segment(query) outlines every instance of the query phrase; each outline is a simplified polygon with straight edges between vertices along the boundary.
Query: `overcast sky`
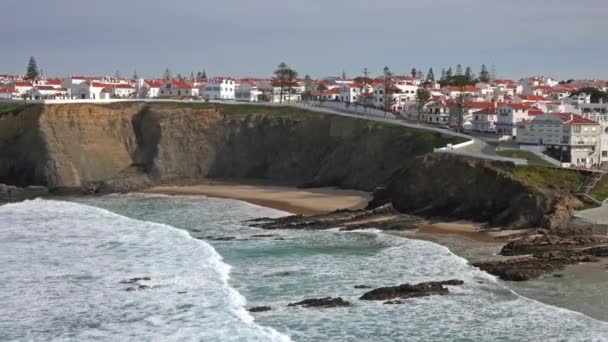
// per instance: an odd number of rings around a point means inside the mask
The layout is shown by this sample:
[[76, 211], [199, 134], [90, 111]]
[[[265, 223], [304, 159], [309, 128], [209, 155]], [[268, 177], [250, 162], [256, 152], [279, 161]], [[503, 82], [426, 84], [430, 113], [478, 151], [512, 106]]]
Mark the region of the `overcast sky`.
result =
[[315, 76], [340, 75], [343, 70], [350, 76], [361, 73], [364, 67], [378, 75], [386, 64], [397, 73], [408, 72], [413, 66], [427, 71], [432, 66], [437, 76], [443, 66], [470, 65], [477, 73], [481, 64], [494, 65], [498, 76], [516, 78], [531, 74], [551, 75], [560, 78], [608, 78], [607, 58], [608, 0], [281, 0], [1, 0], [0, 39], [0, 73], [24, 73], [28, 58], [33, 55], [47, 76], [74, 74], [113, 75], [117, 69], [124, 75], [131, 75], [135, 68], [140, 75], [159, 76], [167, 66], [174, 74], [206, 69], [210, 76], [269, 76], [279, 62], [284, 61], [301, 73]]

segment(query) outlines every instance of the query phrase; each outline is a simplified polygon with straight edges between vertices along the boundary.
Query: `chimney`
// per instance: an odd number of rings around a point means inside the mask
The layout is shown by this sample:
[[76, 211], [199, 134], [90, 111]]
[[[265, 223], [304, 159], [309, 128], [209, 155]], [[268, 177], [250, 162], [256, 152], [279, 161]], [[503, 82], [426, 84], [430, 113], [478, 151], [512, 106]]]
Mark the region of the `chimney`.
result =
[[574, 118], [574, 117], [573, 113], [570, 113], [570, 120], [571, 122]]

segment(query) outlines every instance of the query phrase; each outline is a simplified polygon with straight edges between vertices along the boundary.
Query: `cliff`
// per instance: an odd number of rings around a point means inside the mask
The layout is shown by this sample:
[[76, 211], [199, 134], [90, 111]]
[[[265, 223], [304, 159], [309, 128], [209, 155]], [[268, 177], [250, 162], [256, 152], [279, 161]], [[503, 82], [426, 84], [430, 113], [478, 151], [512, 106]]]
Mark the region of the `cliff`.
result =
[[65, 188], [85, 188], [91, 191], [128, 191], [144, 188], [154, 184], [209, 178], [262, 179], [272, 182], [306, 187], [329, 186], [371, 191], [380, 186], [385, 186], [385, 191], [375, 198], [377, 203], [391, 201], [400, 211], [474, 219], [515, 226], [546, 225], [571, 198], [563, 190], [534, 185], [505, 168], [501, 169], [488, 163], [438, 156], [421, 156], [457, 140], [437, 133], [312, 112], [288, 107], [270, 107], [235, 105], [122, 103], [110, 105], [77, 104], [63, 105], [31, 106], [20, 111], [0, 115], [0, 182], [17, 186], [42, 185], [54, 190]]

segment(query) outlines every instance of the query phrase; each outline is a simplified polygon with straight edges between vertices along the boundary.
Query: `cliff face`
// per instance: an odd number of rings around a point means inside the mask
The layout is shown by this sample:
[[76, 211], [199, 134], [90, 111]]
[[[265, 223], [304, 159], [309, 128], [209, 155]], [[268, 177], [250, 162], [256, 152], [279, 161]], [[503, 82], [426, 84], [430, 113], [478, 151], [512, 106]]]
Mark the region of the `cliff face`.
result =
[[68, 187], [92, 187], [123, 191], [141, 188], [157, 183], [208, 178], [259, 179], [301, 186], [330, 186], [371, 191], [380, 186], [386, 186], [385, 192], [375, 198], [377, 203], [391, 201], [400, 211], [473, 219], [518, 227], [548, 224], [559, 210], [568, 212], [571, 206], [560, 192], [532, 186], [487, 163], [437, 156], [421, 156], [454, 140], [440, 134], [287, 108], [275, 108], [244, 106], [118, 104], [109, 106], [73, 104], [30, 107], [17, 115], [0, 115], [0, 183], [22, 186], [43, 185], [53, 189]]
[[428, 155], [421, 159], [416, 166], [403, 171], [388, 185], [385, 196], [392, 199], [393, 204], [397, 210], [433, 216], [444, 216], [475, 220], [501, 226], [508, 226], [512, 228], [541, 227], [555, 228], [563, 224], [574, 210], [584, 204], [565, 191], [538, 187], [519, 179], [512, 174], [488, 161], [470, 160], [448, 155]]
[[185, 179], [194, 180], [204, 178], [254, 178], [312, 186], [333, 186], [366, 190], [372, 190], [387, 179], [398, 169], [411, 162], [414, 156], [430, 152], [435, 147], [443, 146], [452, 140], [436, 133], [423, 132], [340, 117], [306, 112], [291, 115], [289, 108], [256, 109], [252, 107], [248, 108], [249, 114], [229, 112], [225, 106], [186, 106], [126, 104], [108, 106], [82, 105], [54, 105], [32, 108], [15, 116], [7, 115], [0, 117], [0, 183], [20, 185], [44, 185], [50, 188], [87, 186], [90, 182], [117, 181], [142, 176], [149, 177], [154, 183]]

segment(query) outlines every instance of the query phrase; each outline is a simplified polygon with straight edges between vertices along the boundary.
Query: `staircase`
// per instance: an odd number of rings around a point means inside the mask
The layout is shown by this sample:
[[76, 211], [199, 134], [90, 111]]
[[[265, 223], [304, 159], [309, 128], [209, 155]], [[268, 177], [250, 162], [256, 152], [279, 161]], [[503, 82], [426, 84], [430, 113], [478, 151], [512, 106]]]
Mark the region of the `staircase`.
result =
[[585, 181], [581, 187], [579, 191], [581, 193], [587, 196], [591, 195], [590, 194], [597, 185], [603, 178], [605, 174], [601, 172], [593, 172]]

